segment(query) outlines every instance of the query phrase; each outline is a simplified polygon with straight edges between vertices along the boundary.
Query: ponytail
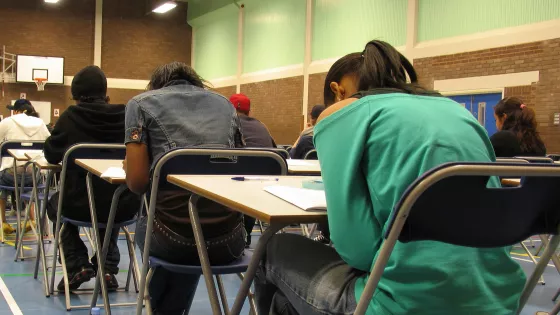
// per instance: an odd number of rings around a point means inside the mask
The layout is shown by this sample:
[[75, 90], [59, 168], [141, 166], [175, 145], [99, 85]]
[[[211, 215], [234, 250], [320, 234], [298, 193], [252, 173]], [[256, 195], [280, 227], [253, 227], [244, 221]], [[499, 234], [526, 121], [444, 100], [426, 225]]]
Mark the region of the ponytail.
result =
[[545, 146], [537, 130], [537, 124], [535, 112], [534, 110], [526, 106], [521, 98], [513, 97], [509, 97], [501, 100], [494, 108], [495, 116], [502, 117], [506, 115], [501, 129], [513, 132], [519, 140], [520, 146], [523, 153], [529, 154], [537, 152], [545, 152], [546, 150]]
[[[404, 56], [388, 43], [377, 40], [368, 42], [362, 54], [363, 62], [359, 72], [359, 91], [365, 91], [378, 88], [392, 88], [400, 90], [410, 94], [423, 94], [427, 91], [418, 84], [418, 78], [415, 70], [410, 62]], [[410, 81], [407, 81], [407, 76]]]

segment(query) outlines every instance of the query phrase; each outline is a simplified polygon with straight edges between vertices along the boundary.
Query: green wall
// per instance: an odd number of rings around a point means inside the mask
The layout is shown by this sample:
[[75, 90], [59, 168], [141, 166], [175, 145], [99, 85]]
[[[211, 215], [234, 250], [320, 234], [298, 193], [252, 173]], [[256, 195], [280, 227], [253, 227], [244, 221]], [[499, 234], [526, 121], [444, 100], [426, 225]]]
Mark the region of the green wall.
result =
[[406, 41], [407, 0], [314, 0], [312, 54], [312, 60], [319, 60], [341, 56], [353, 52], [362, 51], [366, 43], [374, 38], [386, 41], [395, 46], [405, 45]]
[[245, 0], [244, 18], [243, 67], [243, 72], [248, 73], [273, 68], [303, 63], [304, 56], [305, 34], [306, 0]]
[[418, 41], [424, 41], [476, 33], [495, 29], [522, 25], [560, 18], [560, 0], [419, 0], [418, 23]]
[[207, 80], [231, 76], [235, 76], [237, 72], [237, 63], [238, 21], [238, 8], [232, 4], [207, 14], [189, 22], [194, 29], [194, 63], [195, 69], [201, 76]]

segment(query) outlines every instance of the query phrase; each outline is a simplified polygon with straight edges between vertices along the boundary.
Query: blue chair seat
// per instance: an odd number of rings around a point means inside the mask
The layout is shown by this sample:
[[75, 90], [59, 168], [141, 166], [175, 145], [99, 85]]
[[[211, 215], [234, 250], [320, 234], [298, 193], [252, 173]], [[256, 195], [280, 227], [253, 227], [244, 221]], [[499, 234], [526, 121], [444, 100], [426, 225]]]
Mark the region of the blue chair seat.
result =
[[[0, 185], [0, 190], [15, 191], [15, 187], [13, 186], [4, 186]], [[23, 190], [26, 191], [30, 191], [34, 188], [31, 186], [27, 187], [24, 187]]]
[[[211, 267], [212, 273], [216, 275], [225, 274], [232, 274], [241, 273], [246, 271], [251, 260], [253, 253], [252, 251], [245, 251], [244, 255], [238, 259], [229, 264], [225, 265], [212, 265]], [[153, 268], [160, 267], [172, 272], [186, 274], [203, 274], [202, 267], [198, 265], [187, 265], [173, 264], [159, 258], [154, 257], [150, 255], [149, 260], [150, 267]]]
[[[69, 223], [76, 226], [83, 227], [89, 227], [89, 228], [93, 227], [93, 226], [92, 222], [84, 221], [73, 220], [63, 216], [61, 218], [61, 222], [64, 223]], [[128, 226], [135, 224], [137, 220], [138, 219], [134, 218], [129, 220], [121, 222], [115, 222], [113, 226], [115, 228], [119, 227], [117, 228]], [[104, 223], [98, 222], [98, 227], [100, 228], [104, 228], [106, 227], [106, 223]]]
[[[21, 200], [30, 200], [32, 196], [32, 191], [28, 191], [20, 195]], [[43, 201], [44, 199], [44, 193], [38, 193], [38, 197], [40, 201]], [[52, 191], [50, 192], [49, 193], [49, 199], [57, 192]]]

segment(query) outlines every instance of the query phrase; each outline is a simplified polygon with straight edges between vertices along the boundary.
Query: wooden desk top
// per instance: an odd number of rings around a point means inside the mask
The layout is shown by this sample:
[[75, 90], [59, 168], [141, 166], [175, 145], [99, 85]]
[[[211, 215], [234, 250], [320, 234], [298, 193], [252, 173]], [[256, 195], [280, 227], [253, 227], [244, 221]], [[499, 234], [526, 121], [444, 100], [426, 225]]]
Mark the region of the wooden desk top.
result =
[[293, 224], [298, 223], [316, 223], [326, 220], [326, 212], [307, 212], [263, 190], [264, 187], [275, 185], [289, 186], [301, 188], [303, 180], [312, 179], [317, 179], [317, 177], [309, 176], [267, 176], [271, 178], [279, 178], [279, 181], [233, 181], [231, 175], [207, 176], [209, 175], [169, 175], [167, 179], [170, 182], [180, 187], [233, 209], [256, 218], [264, 222], [275, 223]]
[[288, 169], [288, 174], [297, 174], [304, 175], [302, 174], [311, 175], [321, 175], [321, 170], [320, 165], [318, 160], [307, 160], [291, 159], [287, 159]]
[[27, 161], [30, 159], [27, 155], [35, 157], [42, 154], [42, 150], [36, 150], [16, 149], [8, 149], [8, 153], [18, 161]]
[[76, 164], [80, 166], [89, 172], [99, 177], [112, 184], [126, 184], [126, 177], [101, 177], [101, 175], [111, 167], [122, 168], [123, 164], [123, 160], [113, 160], [91, 159], [76, 159]]
[[501, 180], [502, 187], [503, 186], [512, 187], [516, 187], [520, 185], [520, 178], [505, 178]]
[[62, 169], [62, 168], [61, 164], [50, 164], [44, 157], [40, 157], [35, 160], [35, 165], [41, 170], [51, 170], [56, 172], [60, 172]]

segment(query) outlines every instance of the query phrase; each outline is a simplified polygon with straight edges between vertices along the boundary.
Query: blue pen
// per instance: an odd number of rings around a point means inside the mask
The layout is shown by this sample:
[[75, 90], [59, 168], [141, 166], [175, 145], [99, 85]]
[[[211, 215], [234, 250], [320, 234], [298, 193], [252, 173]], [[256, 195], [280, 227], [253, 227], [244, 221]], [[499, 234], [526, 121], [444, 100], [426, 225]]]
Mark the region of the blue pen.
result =
[[276, 181], [280, 180], [278, 178], [262, 177], [246, 176], [248, 177], [233, 177], [232, 180], [239, 181], [247, 181], [251, 180], [266, 181]]

